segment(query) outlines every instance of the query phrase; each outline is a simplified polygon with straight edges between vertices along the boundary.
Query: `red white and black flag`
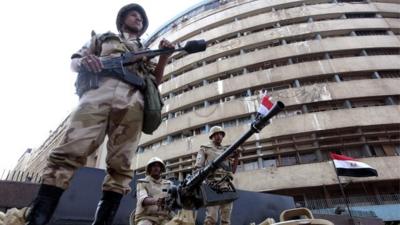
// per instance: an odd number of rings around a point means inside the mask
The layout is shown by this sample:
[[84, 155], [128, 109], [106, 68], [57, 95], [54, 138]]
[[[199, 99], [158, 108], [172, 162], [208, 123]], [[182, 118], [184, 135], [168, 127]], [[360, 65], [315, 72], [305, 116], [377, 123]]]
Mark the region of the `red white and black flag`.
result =
[[333, 153], [330, 153], [330, 157], [331, 157], [335, 166], [337, 175], [339, 176], [360, 177], [378, 176], [377, 170], [373, 168], [367, 164], [356, 160], [353, 158], [346, 156]]
[[271, 97], [266, 94], [262, 97], [261, 103], [259, 107], [258, 112], [260, 115], [264, 116], [271, 110], [273, 106], [273, 102], [271, 101]]

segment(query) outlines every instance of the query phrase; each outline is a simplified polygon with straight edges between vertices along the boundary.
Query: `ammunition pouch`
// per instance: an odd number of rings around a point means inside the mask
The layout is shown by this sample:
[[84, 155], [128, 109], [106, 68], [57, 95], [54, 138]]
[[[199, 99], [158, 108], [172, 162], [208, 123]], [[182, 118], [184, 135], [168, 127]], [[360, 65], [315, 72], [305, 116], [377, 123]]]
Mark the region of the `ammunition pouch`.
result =
[[97, 89], [98, 87], [98, 75], [79, 72], [76, 80], [75, 83], [76, 94], [81, 98], [84, 93], [92, 89]]
[[157, 86], [155, 82], [150, 75], [144, 78], [145, 83], [145, 87], [142, 93], [144, 97], [144, 107], [143, 116], [144, 116], [142, 128], [142, 132], [147, 134], [151, 134], [158, 128], [162, 121], [161, 112], [163, 106], [163, 102]]

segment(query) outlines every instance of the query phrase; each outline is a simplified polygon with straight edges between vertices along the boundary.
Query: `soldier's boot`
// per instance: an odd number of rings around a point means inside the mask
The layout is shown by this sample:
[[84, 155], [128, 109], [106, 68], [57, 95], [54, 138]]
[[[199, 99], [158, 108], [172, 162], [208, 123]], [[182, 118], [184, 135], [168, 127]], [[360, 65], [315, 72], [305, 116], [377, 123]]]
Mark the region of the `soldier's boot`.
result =
[[52, 216], [56, 208], [60, 198], [64, 190], [55, 186], [43, 184], [40, 185], [39, 191], [37, 196], [33, 202], [27, 217], [27, 225], [44, 225], [48, 223]]
[[93, 223], [91, 224], [94, 225], [112, 225], [115, 215], [119, 207], [121, 199], [123, 195], [122, 194], [110, 191], [103, 191], [103, 195], [99, 203], [95, 214], [95, 218]]

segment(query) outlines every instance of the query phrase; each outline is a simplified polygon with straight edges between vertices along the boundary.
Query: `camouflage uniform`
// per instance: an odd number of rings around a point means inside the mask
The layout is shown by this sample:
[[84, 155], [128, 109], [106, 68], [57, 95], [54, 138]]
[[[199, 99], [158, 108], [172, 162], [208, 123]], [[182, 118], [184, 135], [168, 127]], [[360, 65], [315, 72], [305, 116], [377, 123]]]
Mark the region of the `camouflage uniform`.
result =
[[[206, 217], [204, 221], [204, 225], [215, 225], [218, 220], [218, 212], [220, 212], [221, 224], [226, 225], [230, 225], [230, 217], [233, 205], [233, 202], [228, 203], [216, 206], [212, 206], [206, 207]], [[195, 167], [200, 168], [204, 167], [216, 158], [224, 151], [226, 147], [222, 146], [216, 146], [212, 141], [207, 145], [202, 145], [197, 155], [196, 160]], [[233, 176], [231, 162], [228, 158], [223, 163], [221, 168], [217, 169], [214, 173], [210, 175], [207, 179], [208, 182], [213, 182], [218, 181], [227, 176], [228, 176], [230, 180], [233, 180]], [[229, 185], [225, 182], [222, 182], [220, 186]]]
[[[107, 145], [107, 173], [103, 185], [103, 191], [111, 191], [122, 194], [127, 194], [130, 190], [129, 184], [132, 178], [131, 160], [138, 144], [141, 134], [143, 115], [143, 96], [135, 87], [113, 77], [101, 77], [99, 81], [99, 88], [90, 90], [84, 93], [76, 110], [71, 114], [68, 128], [60, 145], [51, 152], [43, 176], [43, 183], [66, 189], [75, 170], [85, 165], [87, 156], [94, 152], [102, 143], [108, 134], [109, 139]], [[110, 33], [99, 36], [93, 36], [89, 44], [73, 55], [72, 58], [93, 54], [105, 58], [119, 55], [123, 52], [140, 50], [142, 46], [137, 39], [129, 39], [125, 33], [120, 36]], [[141, 62], [127, 68], [141, 76], [147, 75], [154, 70], [155, 64], [148, 62]]]
[[173, 183], [171, 181], [165, 180], [161, 178], [157, 180], [148, 175], [143, 179], [138, 179], [137, 190], [137, 204], [135, 214], [135, 221], [136, 225], [162, 225], [166, 223], [171, 220], [173, 216], [172, 212], [167, 210], [161, 209], [156, 205], [146, 206], [142, 206], [144, 199], [148, 197], [159, 198], [163, 198], [167, 197], [167, 193], [161, 190], [166, 189]]

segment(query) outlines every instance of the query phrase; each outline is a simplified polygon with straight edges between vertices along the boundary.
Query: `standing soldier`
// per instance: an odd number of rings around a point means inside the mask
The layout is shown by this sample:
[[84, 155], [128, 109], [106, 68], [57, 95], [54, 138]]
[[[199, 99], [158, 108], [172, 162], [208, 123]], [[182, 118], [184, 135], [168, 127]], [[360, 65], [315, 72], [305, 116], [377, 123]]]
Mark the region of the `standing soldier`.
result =
[[[46, 225], [51, 218], [53, 213], [64, 190], [68, 188], [71, 178], [76, 170], [85, 165], [87, 156], [94, 152], [103, 142], [107, 134], [108, 138], [106, 164], [107, 162], [107, 174], [104, 180], [102, 197], [98, 205], [93, 225], [111, 225], [120, 203], [122, 196], [130, 191], [129, 184], [132, 178], [131, 160], [137, 147], [141, 134], [143, 119], [143, 96], [137, 87], [127, 83], [111, 74], [107, 76], [100, 76], [98, 82], [98, 89], [91, 86], [90, 82], [78, 82], [78, 92], [80, 99], [78, 107], [70, 116], [70, 124], [60, 145], [51, 152], [42, 178], [42, 182], [38, 194], [33, 203], [27, 219], [27, 225]], [[118, 56], [125, 52], [141, 50], [143, 47], [140, 41], [140, 37], [146, 30], [148, 26], [148, 20], [144, 10], [139, 4], [128, 4], [120, 9], [117, 16], [116, 23], [119, 34], [108, 33], [100, 35], [92, 35], [91, 41], [79, 51], [72, 55], [72, 61], [71, 66], [73, 70], [78, 72], [82, 67], [93, 73], [98, 73], [103, 69], [102, 59]], [[151, 62], [144, 58], [127, 67], [129, 71], [141, 77], [154, 76], [156, 83], [160, 83], [162, 79], [164, 68], [170, 55], [161, 55], [157, 64]], [[173, 45], [166, 40], [162, 40], [158, 48], [173, 48]], [[88, 73], [83, 79], [90, 80], [93, 75]]]
[[136, 225], [162, 225], [166, 223], [172, 219], [173, 213], [165, 208], [165, 198], [167, 197], [167, 193], [164, 190], [168, 189], [172, 184], [172, 182], [161, 178], [161, 173], [165, 171], [165, 165], [162, 160], [156, 157], [152, 157], [148, 162], [146, 168], [146, 177], [138, 180], [137, 187], [137, 203], [135, 213], [135, 221], [134, 219]]
[[[206, 145], [202, 145], [197, 155], [196, 159], [195, 168], [200, 168], [204, 167], [210, 163], [222, 153], [225, 149], [225, 147], [221, 145], [222, 141], [225, 136], [225, 133], [222, 128], [218, 126], [215, 126], [210, 129], [209, 135], [210, 143]], [[211, 175], [207, 178], [207, 182], [212, 182], [217, 183], [223, 187], [229, 186], [229, 182], [233, 181], [233, 175], [236, 170], [239, 156], [238, 151], [234, 151], [236, 152], [228, 159], [223, 162], [220, 168], [219, 168]], [[224, 225], [230, 225], [230, 217], [233, 205], [233, 202], [222, 204], [223, 205], [212, 206], [206, 207], [206, 217], [203, 225], [215, 225], [218, 219], [218, 214], [220, 214], [221, 224]]]

